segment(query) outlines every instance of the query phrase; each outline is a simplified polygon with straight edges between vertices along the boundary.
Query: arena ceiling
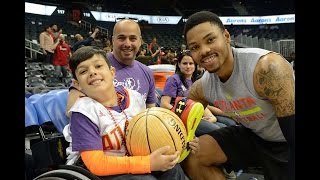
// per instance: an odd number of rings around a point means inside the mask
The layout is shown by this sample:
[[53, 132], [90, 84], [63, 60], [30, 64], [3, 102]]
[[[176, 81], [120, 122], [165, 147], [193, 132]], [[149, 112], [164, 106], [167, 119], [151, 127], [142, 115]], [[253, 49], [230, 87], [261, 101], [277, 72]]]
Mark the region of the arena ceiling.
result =
[[[285, 11], [289, 10], [294, 11], [294, 0], [258, 0], [260, 1], [252, 0], [198, 0], [194, 1], [178, 0], [74, 0], [70, 1], [60, 0], [25, 0], [29, 2], [42, 3], [46, 3], [58, 5], [59, 4], [70, 6], [79, 5], [86, 6], [90, 5], [91, 7], [100, 4], [105, 11], [111, 11], [123, 13], [127, 13], [136, 14], [134, 13], [148, 14], [179, 15], [187, 17], [194, 12], [201, 10], [207, 10], [215, 12], [218, 14], [222, 14], [230, 8], [232, 9], [232, 3], [237, 2], [241, 2], [244, 6], [248, 5], [248, 8], [255, 9], [271, 8], [278, 9], [277, 13], [278, 12]], [[255, 15], [261, 15], [259, 10], [257, 10]]]

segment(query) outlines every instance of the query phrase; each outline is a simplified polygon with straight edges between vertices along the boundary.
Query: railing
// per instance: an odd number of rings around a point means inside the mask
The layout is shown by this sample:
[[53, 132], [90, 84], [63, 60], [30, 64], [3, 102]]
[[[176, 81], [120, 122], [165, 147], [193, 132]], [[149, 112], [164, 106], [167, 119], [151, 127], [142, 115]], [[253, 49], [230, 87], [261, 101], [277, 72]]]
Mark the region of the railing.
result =
[[281, 40], [279, 41], [279, 45], [280, 53], [285, 57], [289, 57], [292, 52], [295, 52], [295, 40], [291, 39], [286, 39], [288, 40]]
[[92, 24], [89, 22], [82, 20], [80, 22], [80, 27], [86, 30], [91, 31], [92, 29]]
[[[80, 27], [85, 28], [83, 29], [91, 31], [92, 29], [92, 24], [89, 22], [82, 20], [80, 22]], [[108, 29], [105, 28], [100, 26], [94, 26], [100, 29], [100, 32], [106, 34], [109, 38], [109, 33]]]
[[42, 54], [44, 53], [40, 51], [40, 44], [37, 43], [27, 39], [25, 39], [25, 57], [32, 59], [36, 59], [38, 54]]
[[289, 56], [291, 52], [295, 52], [295, 40], [293, 39], [286, 39], [274, 41], [271, 39], [261, 38], [253, 37], [245, 35], [239, 34], [241, 35], [233, 36], [231, 37], [234, 44], [241, 47], [256, 47], [265, 49], [280, 53], [282, 55], [286, 58], [289, 57]]

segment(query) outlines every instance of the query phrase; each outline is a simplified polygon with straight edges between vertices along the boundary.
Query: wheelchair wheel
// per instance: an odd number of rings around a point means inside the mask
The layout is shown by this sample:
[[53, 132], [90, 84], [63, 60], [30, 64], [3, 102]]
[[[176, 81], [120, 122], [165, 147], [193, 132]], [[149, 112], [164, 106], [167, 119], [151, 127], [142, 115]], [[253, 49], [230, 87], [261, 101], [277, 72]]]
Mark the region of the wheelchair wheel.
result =
[[52, 170], [44, 173], [35, 178], [34, 180], [54, 180], [52, 179], [59, 180], [100, 180], [102, 180], [88, 171], [80, 167], [69, 165], [62, 165], [57, 167], [60, 169], [58, 169]]

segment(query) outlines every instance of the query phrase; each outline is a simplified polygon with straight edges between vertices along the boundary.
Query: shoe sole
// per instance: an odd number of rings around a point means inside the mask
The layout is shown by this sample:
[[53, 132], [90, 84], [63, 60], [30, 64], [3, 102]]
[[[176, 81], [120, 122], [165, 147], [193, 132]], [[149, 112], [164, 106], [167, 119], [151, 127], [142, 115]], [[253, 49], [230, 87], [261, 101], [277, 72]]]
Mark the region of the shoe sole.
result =
[[[193, 140], [195, 136], [195, 132], [201, 120], [204, 113], [204, 108], [202, 104], [197, 102], [196, 101], [188, 113], [187, 122], [187, 123], [184, 122], [185, 125], [186, 123], [187, 137], [187, 142], [189, 142]], [[183, 151], [181, 154], [178, 162], [180, 163], [182, 161], [188, 156], [191, 150], [190, 149], [187, 144], [187, 146]], [[187, 107], [188, 109], [188, 106]]]

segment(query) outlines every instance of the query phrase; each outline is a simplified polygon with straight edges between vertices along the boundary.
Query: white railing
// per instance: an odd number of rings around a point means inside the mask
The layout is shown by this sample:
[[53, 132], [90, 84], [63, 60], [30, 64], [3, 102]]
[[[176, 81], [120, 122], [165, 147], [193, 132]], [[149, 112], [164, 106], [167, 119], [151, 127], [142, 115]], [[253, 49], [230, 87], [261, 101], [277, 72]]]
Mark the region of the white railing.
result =
[[233, 43], [241, 47], [256, 47], [265, 49], [280, 53], [281, 54], [286, 58], [289, 57], [289, 56], [291, 52], [295, 52], [295, 40], [293, 39], [286, 39], [275, 41], [274, 41], [271, 39], [261, 38], [244, 35], [240, 34], [241, 35], [233, 36], [232, 37]]
[[285, 57], [289, 57], [292, 52], [295, 52], [295, 40], [293, 39], [288, 39], [284, 40], [279, 40], [279, 45], [280, 53]]
[[[80, 23], [80, 27], [84, 28], [86, 30], [92, 31], [93, 26], [92, 25], [91, 23], [83, 20], [81, 20]], [[100, 29], [100, 32], [106, 34], [109, 38], [109, 33], [108, 29], [105, 28], [100, 26], [94, 26]]]
[[36, 59], [38, 54], [42, 54], [44, 53], [40, 51], [40, 44], [37, 43], [27, 39], [25, 39], [25, 57], [33, 59]]

